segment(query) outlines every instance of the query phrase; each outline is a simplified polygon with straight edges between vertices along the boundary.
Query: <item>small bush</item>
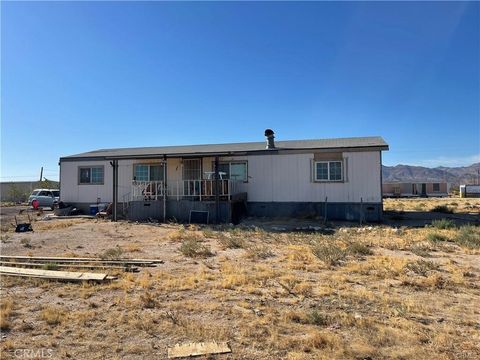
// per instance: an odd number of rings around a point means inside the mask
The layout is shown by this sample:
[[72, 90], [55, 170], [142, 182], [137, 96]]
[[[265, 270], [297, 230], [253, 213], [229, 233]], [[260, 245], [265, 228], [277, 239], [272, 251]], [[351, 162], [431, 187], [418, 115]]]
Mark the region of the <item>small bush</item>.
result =
[[225, 236], [221, 236], [218, 240], [221, 246], [225, 249], [227, 248], [236, 249], [245, 247], [245, 243], [244, 240], [236, 236], [230, 236], [230, 237], [223, 235]]
[[156, 307], [157, 306], [157, 302], [152, 293], [147, 291], [143, 294], [140, 295], [140, 301], [143, 308], [147, 308], [151, 309]]
[[314, 310], [308, 313], [306, 318], [308, 323], [314, 325], [320, 326], [324, 326], [329, 325], [330, 321], [328, 315], [322, 313], [316, 310]]
[[185, 240], [180, 247], [180, 252], [185, 256], [193, 258], [199, 258], [204, 257], [202, 258], [208, 257], [213, 255], [213, 254], [208, 246], [202, 244], [197, 240]]
[[7, 331], [11, 329], [11, 324], [10, 319], [12, 315], [13, 311], [14, 303], [13, 299], [9, 298], [5, 298], [1, 300], [0, 307], [0, 330], [3, 331]]
[[264, 259], [275, 256], [274, 255], [274, 253], [267, 246], [259, 245], [255, 245], [248, 248], [246, 256], [251, 259]]
[[61, 323], [64, 319], [65, 318], [65, 314], [61, 309], [54, 307], [47, 307], [42, 310], [41, 315], [41, 319], [46, 321], [47, 324], [52, 325], [57, 325]]
[[329, 266], [334, 266], [339, 264], [346, 256], [346, 251], [333, 244], [323, 244], [319, 243], [312, 247], [312, 252], [314, 256], [315, 256]]
[[100, 253], [100, 258], [104, 260], [116, 260], [120, 259], [123, 254], [123, 251], [118, 245], [114, 248], [109, 249], [105, 250], [101, 255]]
[[412, 271], [417, 274], [423, 276], [427, 276], [430, 271], [437, 270], [439, 269], [439, 265], [436, 264], [430, 261], [420, 260], [419, 260], [415, 262], [409, 262], [409, 263], [405, 265], [405, 269], [411, 271]]
[[347, 248], [347, 250], [350, 254], [358, 256], [365, 256], [372, 255], [373, 251], [367, 246], [361, 243], [357, 242], [352, 242], [354, 243], [349, 244]]
[[431, 233], [427, 234], [426, 238], [428, 241], [435, 242], [442, 242], [447, 241], [450, 239], [446, 236], [438, 233], [433, 232], [435, 233]]
[[462, 226], [459, 230], [454, 238], [454, 242], [464, 247], [471, 249], [480, 249], [480, 228], [469, 225], [466, 226]]
[[455, 222], [449, 219], [442, 218], [444, 219], [436, 220], [432, 221], [431, 225], [436, 228], [439, 229], [450, 229], [455, 227]]
[[448, 214], [452, 214], [453, 212], [454, 211], [447, 206], [445, 205], [438, 205], [431, 209], [431, 212], [444, 213]]

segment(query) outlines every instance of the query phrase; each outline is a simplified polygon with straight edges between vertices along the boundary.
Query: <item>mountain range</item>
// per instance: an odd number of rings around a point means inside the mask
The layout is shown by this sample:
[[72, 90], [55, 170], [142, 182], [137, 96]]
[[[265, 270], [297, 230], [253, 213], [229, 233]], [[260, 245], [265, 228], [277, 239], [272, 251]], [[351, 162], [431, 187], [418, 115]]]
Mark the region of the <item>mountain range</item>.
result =
[[406, 165], [386, 166], [382, 166], [383, 182], [394, 181], [446, 181], [452, 185], [467, 184], [480, 184], [480, 163], [476, 163], [469, 166], [459, 167], [438, 167], [432, 168], [417, 166]]

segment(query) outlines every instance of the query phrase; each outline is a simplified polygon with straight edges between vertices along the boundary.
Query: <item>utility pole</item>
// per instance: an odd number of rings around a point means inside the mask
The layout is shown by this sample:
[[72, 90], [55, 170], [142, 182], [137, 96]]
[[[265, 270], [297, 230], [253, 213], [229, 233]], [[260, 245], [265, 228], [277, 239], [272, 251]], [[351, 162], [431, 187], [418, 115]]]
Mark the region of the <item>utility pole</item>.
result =
[[41, 182], [43, 177], [43, 167], [42, 165], [40, 173], [40, 177], [39, 181]]

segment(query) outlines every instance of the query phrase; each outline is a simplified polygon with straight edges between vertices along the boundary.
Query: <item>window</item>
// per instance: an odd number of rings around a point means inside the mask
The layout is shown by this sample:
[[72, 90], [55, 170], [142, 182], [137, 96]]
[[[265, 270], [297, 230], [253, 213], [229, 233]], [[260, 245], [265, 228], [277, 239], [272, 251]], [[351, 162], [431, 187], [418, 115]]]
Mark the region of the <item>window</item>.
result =
[[320, 162], [315, 162], [315, 181], [342, 181], [343, 179], [342, 172], [343, 174], [342, 167], [342, 161], [322, 161]]
[[93, 167], [80, 167], [79, 170], [79, 184], [103, 184], [104, 182], [104, 167], [102, 166], [97, 166]]
[[[220, 162], [219, 165], [219, 173], [225, 173], [221, 175], [223, 179], [227, 179], [246, 182], [248, 181], [247, 166], [247, 162]], [[213, 166], [214, 169], [214, 163]]]
[[134, 180], [141, 181], [163, 181], [163, 165], [135, 164], [134, 167]]
[[438, 183], [433, 183], [433, 192], [440, 192], [440, 184]]

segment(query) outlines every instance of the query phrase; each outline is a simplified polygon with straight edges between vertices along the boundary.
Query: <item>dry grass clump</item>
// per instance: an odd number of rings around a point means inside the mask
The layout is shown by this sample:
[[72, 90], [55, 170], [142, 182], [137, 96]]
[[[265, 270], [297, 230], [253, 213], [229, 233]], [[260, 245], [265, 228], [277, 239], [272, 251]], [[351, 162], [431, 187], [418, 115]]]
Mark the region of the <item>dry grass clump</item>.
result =
[[62, 230], [70, 227], [77, 224], [84, 222], [85, 221], [81, 219], [69, 220], [65, 220], [62, 219], [58, 220], [49, 220], [48, 222], [44, 221], [39, 221], [35, 223], [35, 230], [40, 230], [44, 231], [51, 230]]
[[209, 246], [203, 244], [197, 240], [193, 239], [185, 240], [180, 247], [180, 252], [185, 256], [193, 258], [203, 258], [213, 256]]
[[133, 252], [141, 252], [141, 245], [138, 243], [129, 243], [123, 247], [123, 250], [126, 252], [132, 253]]
[[455, 228], [455, 223], [453, 220], [442, 218], [444, 219], [437, 220], [433, 220], [431, 224], [434, 227], [441, 230]]
[[199, 231], [197, 227], [192, 225], [189, 225], [187, 229], [184, 225], [180, 225], [177, 229], [170, 232], [167, 236], [170, 241], [178, 242], [183, 241], [193, 240], [200, 241], [205, 237], [203, 232]]
[[157, 301], [152, 292], [146, 291], [146, 292], [140, 295], [140, 303], [142, 307], [143, 308], [152, 309], [156, 307], [157, 305]]
[[350, 254], [357, 256], [365, 256], [372, 255], [373, 251], [367, 246], [366, 245], [359, 242], [353, 242], [348, 245], [346, 251]]
[[480, 227], [470, 226], [462, 226], [458, 231], [456, 235], [453, 239], [453, 241], [461, 246], [471, 249], [480, 249]]
[[45, 306], [41, 312], [40, 317], [42, 320], [46, 321], [47, 324], [52, 325], [56, 325], [61, 324], [64, 320], [66, 316], [65, 313], [62, 308], [51, 306]]
[[427, 234], [426, 239], [427, 240], [434, 243], [438, 242], [442, 242], [449, 241], [449, 238], [445, 235], [436, 232], [432, 232]]
[[243, 248], [246, 246], [245, 242], [242, 238], [237, 236], [233, 236], [229, 234], [228, 235], [222, 234], [218, 239], [219, 244], [220, 244], [223, 249], [236, 249]]
[[3, 298], [0, 302], [0, 330], [3, 331], [7, 331], [11, 329], [11, 323], [10, 319], [13, 313], [14, 303], [13, 299], [11, 298]]
[[123, 254], [124, 253], [122, 248], [121, 247], [117, 245], [115, 248], [111, 248], [106, 250], [102, 253], [100, 254], [100, 258], [104, 260], [117, 260], [121, 258]]
[[257, 244], [253, 244], [255, 245], [250, 246], [246, 249], [246, 253], [245, 256], [250, 259], [255, 260], [253, 259], [261, 260], [266, 259], [275, 255], [271, 248], [266, 245]]
[[433, 271], [438, 271], [439, 269], [439, 265], [434, 263], [430, 261], [420, 260], [416, 261], [407, 263], [404, 268], [408, 271], [411, 271], [418, 275], [425, 276], [425, 277]]
[[336, 245], [331, 243], [318, 243], [313, 245], [311, 249], [313, 255], [323, 262], [328, 266], [332, 267], [341, 264], [346, 257], [347, 252]]

